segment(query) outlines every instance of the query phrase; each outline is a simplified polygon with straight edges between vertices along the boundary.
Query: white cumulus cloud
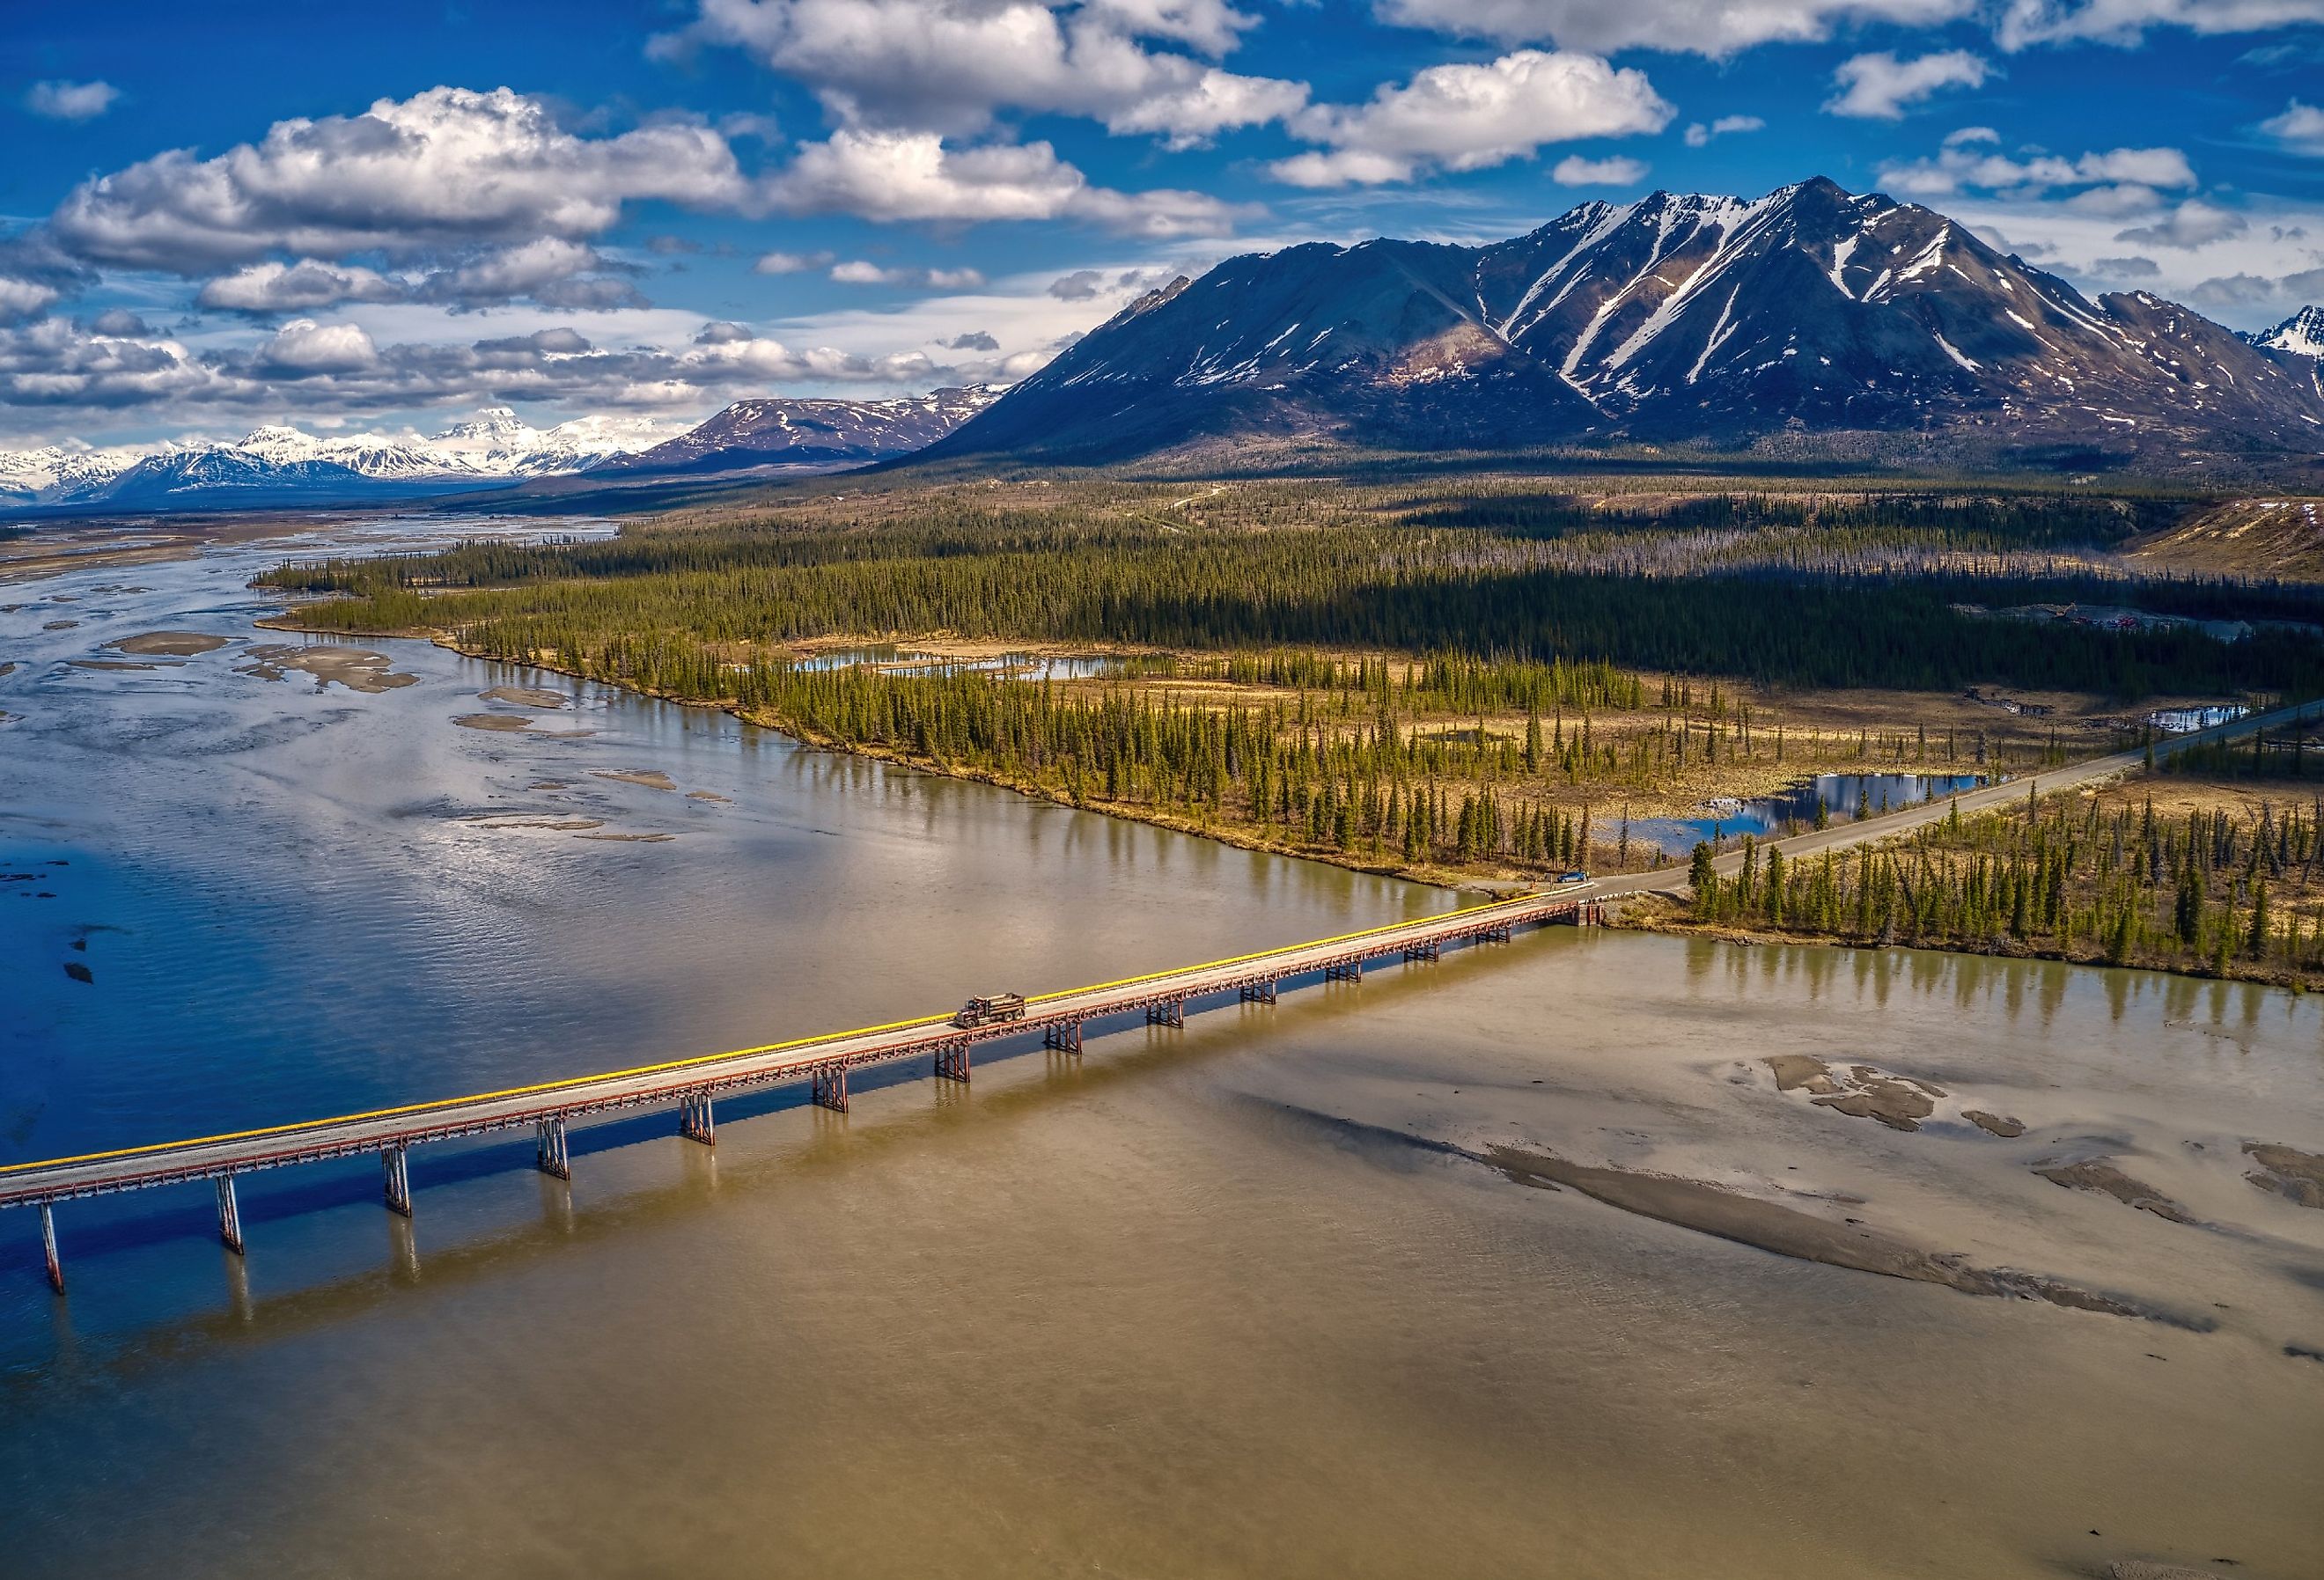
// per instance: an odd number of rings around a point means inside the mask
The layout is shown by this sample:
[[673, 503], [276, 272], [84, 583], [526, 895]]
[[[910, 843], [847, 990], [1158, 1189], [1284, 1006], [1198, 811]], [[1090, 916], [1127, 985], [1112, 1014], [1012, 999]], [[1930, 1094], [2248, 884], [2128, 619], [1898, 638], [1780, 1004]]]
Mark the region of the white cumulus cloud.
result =
[[1552, 179], [1560, 185], [1573, 186], [1598, 185], [1628, 186], [1637, 184], [1648, 174], [1650, 167], [1639, 160], [1624, 156], [1591, 160], [1568, 155], [1552, 169]]
[[779, 275], [815, 272], [833, 263], [835, 254], [827, 251], [803, 253], [785, 251], [770, 251], [761, 255], [752, 265], [754, 273], [764, 275]]
[[119, 89], [102, 80], [84, 82], [53, 79], [36, 82], [25, 95], [24, 105], [33, 114], [46, 118], [73, 122], [90, 120], [105, 114], [119, 97]]
[[2290, 149], [2301, 153], [2324, 155], [2324, 109], [2293, 98], [2282, 113], [2262, 123], [2261, 130]]
[[1689, 147], [1701, 149], [1720, 136], [1757, 132], [1765, 128], [1766, 123], [1762, 117], [1752, 115], [1737, 114], [1719, 117], [1708, 124], [1698, 122], [1689, 125], [1683, 134], [1683, 141]]
[[[844, 125], [966, 135], [984, 131], [1001, 108], [1088, 116], [1119, 134], [1154, 134], [1180, 147], [1209, 140], [1224, 131], [1280, 119], [1306, 102], [1305, 84], [1230, 73], [1214, 64], [1257, 20], [1217, 0], [1086, 0], [1052, 5], [1038, 0], [700, 0], [697, 18], [685, 32], [656, 41], [664, 54], [705, 42], [738, 47], [809, 88]], [[1155, 41], [1196, 51], [1148, 47]]]
[[338, 265], [313, 259], [302, 259], [292, 263], [268, 260], [205, 282], [197, 297], [198, 305], [214, 310], [258, 313], [318, 309], [352, 301], [392, 301], [404, 299], [406, 285], [367, 268]]
[[323, 324], [301, 318], [287, 323], [259, 351], [259, 360], [272, 370], [296, 376], [321, 374], [344, 374], [371, 367], [379, 361], [379, 354], [369, 334], [358, 325], [348, 323]]
[[1912, 197], [1940, 198], [1974, 189], [2030, 195], [2055, 189], [2124, 186], [2145, 189], [2191, 189], [2197, 178], [2184, 152], [2172, 147], [2120, 148], [2069, 158], [2041, 153], [2017, 160], [1988, 150], [1990, 133], [1984, 127], [1954, 134], [1937, 157], [1881, 166], [1877, 180], [1890, 190]]
[[2236, 33], [2324, 22], [2324, 0], [2008, 0], [1996, 33], [2003, 48], [2014, 51], [2045, 43], [2095, 42], [2131, 47], [2143, 42], [2147, 32], [2157, 27], [2181, 27], [2202, 34]]
[[1955, 50], [1904, 60], [1886, 51], [1857, 55], [1842, 62], [1834, 72], [1834, 86], [1840, 91], [1823, 106], [1831, 113], [1849, 117], [1900, 120], [1907, 106], [1923, 102], [1946, 88], [1977, 88], [1985, 83], [1991, 69], [1983, 59], [1967, 51]]
[[1375, 0], [1375, 9], [1383, 21], [1508, 45], [1545, 42], [1600, 53], [1638, 48], [1723, 58], [1760, 44], [1823, 41], [1840, 25], [1877, 22], [1927, 28], [1969, 16], [1978, 11], [1980, 0]]
[[2192, 198], [2181, 203], [2153, 224], [2120, 231], [2115, 239], [2125, 243], [2192, 250], [2220, 240], [2238, 236], [2248, 228], [2248, 222], [2239, 214]]
[[985, 284], [985, 276], [974, 268], [946, 269], [880, 265], [862, 259], [839, 262], [829, 270], [829, 278], [837, 282], [919, 289], [950, 290], [974, 289]]
[[1296, 186], [1318, 188], [1406, 180], [1428, 169], [1473, 171], [1530, 156], [1544, 143], [1660, 131], [1675, 113], [1637, 69], [1617, 69], [1596, 55], [1526, 50], [1480, 65], [1448, 64], [1424, 69], [1407, 85], [1384, 84], [1361, 106], [1316, 106], [1292, 120], [1294, 133], [1329, 150], [1292, 156], [1269, 167], [1276, 178]]
[[796, 213], [845, 213], [877, 221], [973, 222], [1080, 217], [1127, 234], [1159, 236], [1220, 235], [1232, 227], [1234, 209], [1201, 193], [1164, 190], [1126, 193], [1094, 187], [1046, 142], [947, 148], [939, 134], [841, 128], [824, 143], [807, 144], [767, 184], [768, 196], [776, 207]]
[[657, 199], [704, 208], [736, 208], [748, 200], [747, 185], [725, 141], [706, 126], [669, 121], [602, 138], [565, 131], [541, 102], [512, 91], [435, 88], [401, 101], [380, 99], [361, 115], [280, 121], [262, 139], [207, 160], [178, 149], [80, 184], [54, 212], [49, 228], [64, 247], [85, 259], [195, 274], [282, 253], [328, 259], [370, 251], [409, 252], [451, 244], [593, 236], [617, 223], [626, 202]]

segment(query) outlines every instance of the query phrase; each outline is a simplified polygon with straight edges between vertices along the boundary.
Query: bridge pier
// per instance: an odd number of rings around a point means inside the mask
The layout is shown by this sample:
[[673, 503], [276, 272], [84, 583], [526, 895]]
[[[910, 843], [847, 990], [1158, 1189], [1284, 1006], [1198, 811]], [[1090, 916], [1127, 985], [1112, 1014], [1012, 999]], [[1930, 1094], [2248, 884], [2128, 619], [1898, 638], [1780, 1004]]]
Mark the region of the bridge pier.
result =
[[1509, 924], [1504, 922], [1487, 927], [1480, 936], [1483, 941], [1508, 944], [1512, 941], [1512, 929]]
[[965, 1040], [938, 1046], [935, 1058], [934, 1075], [936, 1078], [948, 1079], [967, 1085], [971, 1077], [970, 1044]]
[[215, 1180], [220, 1238], [226, 1247], [237, 1255], [246, 1254], [240, 1221], [233, 1175], [227, 1174]]
[[1434, 962], [1441, 959], [1441, 946], [1438, 940], [1431, 939], [1423, 943], [1403, 948], [1402, 958], [1407, 963], [1418, 961]]
[[405, 1218], [410, 1218], [413, 1213], [408, 1169], [407, 1149], [401, 1144], [383, 1148], [381, 1154], [384, 1178], [384, 1202], [388, 1210]]
[[1145, 1018], [1148, 1024], [1183, 1029], [1185, 1022], [1184, 1000], [1169, 1000], [1159, 1003], [1150, 1004], [1146, 1008]]
[[715, 1146], [715, 1118], [710, 1092], [703, 1091], [687, 1095], [682, 1100], [680, 1134], [705, 1146]]
[[1324, 974], [1326, 981], [1348, 981], [1360, 983], [1362, 979], [1362, 962], [1360, 957], [1345, 963], [1327, 966]]
[[811, 1098], [814, 1104], [844, 1114], [849, 1109], [847, 1067], [842, 1063], [816, 1067], [813, 1074]]
[[52, 1203], [43, 1200], [38, 1205], [45, 1254], [47, 1276], [56, 1294], [62, 1296], [66, 1291], [53, 1217]]
[[1255, 1003], [1271, 1005], [1277, 1003], [1277, 981], [1271, 978], [1260, 983], [1244, 984], [1240, 990], [1240, 1000], [1244, 1003]]
[[1078, 1021], [1052, 1024], [1044, 1031], [1044, 1048], [1077, 1055], [1083, 1052], [1083, 1023]]
[[536, 1167], [542, 1172], [564, 1180], [570, 1180], [569, 1150], [564, 1116], [559, 1114], [538, 1122]]

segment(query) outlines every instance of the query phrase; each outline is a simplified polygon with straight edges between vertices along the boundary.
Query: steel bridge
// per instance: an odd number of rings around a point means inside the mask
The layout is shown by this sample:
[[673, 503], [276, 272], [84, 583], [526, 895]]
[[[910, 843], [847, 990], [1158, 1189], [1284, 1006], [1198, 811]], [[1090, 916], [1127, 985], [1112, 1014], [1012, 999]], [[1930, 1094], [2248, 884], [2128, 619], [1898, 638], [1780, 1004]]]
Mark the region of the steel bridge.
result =
[[1039, 1032], [1049, 1049], [1078, 1056], [1086, 1022], [1140, 1013], [1148, 1024], [1181, 1028], [1193, 1001], [1276, 1003], [1279, 985], [1295, 976], [1359, 981], [1368, 961], [1435, 960], [1446, 945], [1508, 942], [1517, 927], [1600, 921], [1602, 905], [1589, 885], [1578, 884], [1303, 944], [1031, 998], [1020, 1020], [963, 1029], [941, 1015], [472, 1095], [0, 1168], [0, 1207], [37, 1206], [51, 1282], [62, 1295], [64, 1280], [55, 1227], [54, 1205], [72, 1199], [206, 1180], [215, 1185], [220, 1239], [236, 1254], [244, 1249], [234, 1181], [244, 1173], [368, 1153], [382, 1159], [386, 1208], [409, 1217], [414, 1206], [407, 1158], [413, 1146], [529, 1126], [537, 1133], [536, 1167], [569, 1179], [568, 1125], [580, 1119], [635, 1108], [676, 1107], [682, 1136], [714, 1146], [715, 1095], [805, 1081], [816, 1104], [845, 1112], [850, 1069], [926, 1057], [936, 1077], [969, 1082], [974, 1045]]

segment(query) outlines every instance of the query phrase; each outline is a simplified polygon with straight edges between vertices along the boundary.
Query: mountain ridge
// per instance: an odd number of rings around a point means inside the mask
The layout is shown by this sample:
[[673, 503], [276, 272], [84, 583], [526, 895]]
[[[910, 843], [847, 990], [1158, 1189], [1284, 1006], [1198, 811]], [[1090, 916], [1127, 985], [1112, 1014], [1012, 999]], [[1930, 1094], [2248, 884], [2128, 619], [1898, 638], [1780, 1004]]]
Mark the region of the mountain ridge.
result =
[[1239, 256], [1139, 299], [926, 453], [929, 456], [1100, 460], [1266, 437], [1316, 438], [1396, 448], [1687, 442], [1738, 449], [1783, 435], [1901, 434], [2136, 454], [2263, 449], [2306, 457], [2324, 449], [2324, 388], [2287, 353], [2255, 345], [2184, 307], [2143, 292], [2090, 298], [1936, 211], [1815, 178], [1755, 199], [1657, 192], [1631, 204], [1584, 203], [1526, 234], [1475, 248], [1385, 239]]
[[537, 430], [507, 407], [488, 408], [433, 435], [314, 435], [290, 424], [264, 424], [232, 443], [165, 444], [152, 451], [44, 449], [0, 452], [0, 507], [61, 513], [113, 509], [193, 509], [224, 506], [380, 503], [557, 479], [602, 476], [609, 484], [742, 471], [825, 472], [912, 453], [993, 402], [1003, 386], [983, 385], [863, 402], [830, 398], [753, 398], [736, 402], [679, 434], [654, 420], [593, 415]]

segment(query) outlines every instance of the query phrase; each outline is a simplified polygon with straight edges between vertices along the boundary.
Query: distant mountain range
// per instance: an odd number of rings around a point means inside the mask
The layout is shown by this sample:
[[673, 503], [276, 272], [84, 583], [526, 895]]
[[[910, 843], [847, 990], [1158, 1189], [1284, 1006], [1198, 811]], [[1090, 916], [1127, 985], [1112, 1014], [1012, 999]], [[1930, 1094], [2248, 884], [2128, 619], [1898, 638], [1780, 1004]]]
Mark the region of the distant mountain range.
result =
[[1412, 450], [1679, 443], [1720, 451], [1935, 441], [2003, 462], [2087, 464], [2095, 457], [2171, 469], [2229, 456], [2266, 465], [2324, 463], [2324, 310], [2308, 306], [2264, 335], [2236, 335], [2187, 308], [2142, 291], [2090, 298], [1932, 210], [1815, 179], [1755, 199], [1659, 192], [1629, 205], [1584, 204], [1526, 236], [1475, 248], [1387, 239], [1246, 255], [1145, 295], [1024, 382], [873, 401], [768, 398], [740, 401], [683, 435], [647, 419], [588, 417], [539, 431], [501, 408], [429, 437], [318, 436], [267, 426], [230, 445], [169, 446], [156, 452], [0, 451], [0, 508], [69, 513], [366, 502], [567, 479], [556, 490], [632, 489], [652, 479], [825, 472], [909, 456], [1094, 463], [1286, 438]]
[[2202, 451], [2314, 457], [2324, 449], [2324, 390], [2317, 358], [2324, 319], [2315, 308], [2251, 340], [2144, 291], [2088, 299], [2064, 280], [1999, 251], [1944, 215], [1816, 179], [1756, 199], [1658, 193], [1630, 205], [1585, 204], [1526, 236], [1478, 248], [1388, 240], [1240, 257], [1143, 297], [930, 449], [930, 456], [1102, 460], [1268, 437], [1333, 439], [1401, 449], [1674, 441], [1736, 450], [1779, 435], [1923, 434], [2032, 456], [2092, 450], [2161, 459]]
[[739, 402], [692, 430], [672, 438], [669, 423], [648, 419], [587, 416], [541, 431], [504, 408], [493, 408], [433, 436], [316, 436], [291, 426], [263, 426], [231, 444], [171, 445], [155, 451], [0, 450], [0, 507], [61, 513], [377, 503], [586, 474], [615, 484], [659, 476], [749, 471], [826, 471], [899, 456], [921, 448], [995, 400], [1001, 385], [876, 401], [762, 399]]
[[738, 402], [688, 432], [632, 455], [607, 460], [596, 469], [605, 472], [697, 473], [760, 466], [830, 467], [854, 464], [916, 452], [942, 438], [999, 399], [1005, 385], [938, 389], [927, 394], [874, 401], [764, 399]]

